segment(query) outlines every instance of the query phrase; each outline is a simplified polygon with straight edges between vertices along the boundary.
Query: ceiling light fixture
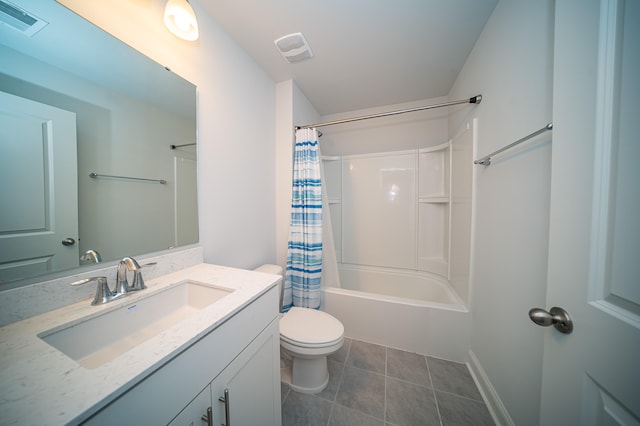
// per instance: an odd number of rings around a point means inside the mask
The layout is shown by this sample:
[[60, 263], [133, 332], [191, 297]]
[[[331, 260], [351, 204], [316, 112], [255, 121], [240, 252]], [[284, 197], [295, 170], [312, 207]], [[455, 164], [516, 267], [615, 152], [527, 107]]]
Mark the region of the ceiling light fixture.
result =
[[166, 26], [173, 34], [182, 39], [189, 41], [197, 40], [199, 35], [198, 30], [198, 26], [196, 16], [193, 9], [187, 0], [168, 0], [164, 12], [164, 21]]

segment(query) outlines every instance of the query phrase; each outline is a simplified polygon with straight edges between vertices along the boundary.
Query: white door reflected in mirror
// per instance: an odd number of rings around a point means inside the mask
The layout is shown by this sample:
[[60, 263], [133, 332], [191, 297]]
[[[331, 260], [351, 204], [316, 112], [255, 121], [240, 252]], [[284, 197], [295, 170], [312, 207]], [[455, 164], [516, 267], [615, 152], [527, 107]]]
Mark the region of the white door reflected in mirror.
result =
[[0, 282], [12, 280], [27, 275], [38, 275], [79, 266], [78, 237], [77, 192], [76, 118], [74, 113], [19, 97], [0, 92], [0, 148], [3, 153], [0, 157], [0, 200]]

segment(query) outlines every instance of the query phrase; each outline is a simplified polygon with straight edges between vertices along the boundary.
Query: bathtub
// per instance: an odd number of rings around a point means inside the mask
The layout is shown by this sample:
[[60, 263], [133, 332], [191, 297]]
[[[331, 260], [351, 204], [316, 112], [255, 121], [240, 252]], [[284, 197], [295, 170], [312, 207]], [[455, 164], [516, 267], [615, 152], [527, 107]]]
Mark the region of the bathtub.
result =
[[466, 362], [470, 344], [470, 332], [471, 324], [469, 311], [446, 281], [438, 276], [422, 272], [350, 265], [338, 265], [341, 287], [323, 287], [323, 309], [340, 320], [345, 328], [345, 336], [355, 339], [458, 362]]

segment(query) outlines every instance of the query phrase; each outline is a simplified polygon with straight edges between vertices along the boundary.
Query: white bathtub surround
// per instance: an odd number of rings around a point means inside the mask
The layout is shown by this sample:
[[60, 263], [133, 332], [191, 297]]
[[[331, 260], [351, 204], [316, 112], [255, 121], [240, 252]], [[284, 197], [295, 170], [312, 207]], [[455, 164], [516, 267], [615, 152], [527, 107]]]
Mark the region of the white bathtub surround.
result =
[[[339, 163], [335, 161], [324, 161], [329, 157], [322, 157], [320, 170], [322, 183], [322, 209], [323, 213], [322, 220], [322, 238], [323, 246], [321, 286], [340, 287], [340, 279], [338, 269], [336, 249], [336, 242], [334, 239], [334, 231], [333, 229], [331, 200], [329, 198], [329, 192], [327, 187], [326, 168], [329, 167], [331, 172], [335, 175], [335, 171], [331, 170]], [[335, 189], [332, 189], [331, 194], [336, 193]], [[336, 181], [331, 183], [336, 186]]]
[[[357, 339], [460, 362], [466, 362], [470, 341], [470, 314], [467, 308], [469, 289], [469, 258], [471, 181], [456, 179], [452, 186], [452, 163], [469, 171], [472, 163], [462, 161], [459, 151], [464, 151], [470, 159], [475, 127], [469, 126], [466, 132], [447, 142], [419, 149], [324, 157], [328, 198], [333, 226], [341, 288], [325, 286], [324, 309], [344, 323], [346, 335]], [[461, 227], [452, 237], [453, 225]], [[455, 279], [455, 288], [450, 284], [449, 278]]]
[[339, 319], [345, 327], [345, 335], [356, 339], [418, 353], [459, 362], [466, 362], [470, 344], [471, 316], [469, 311], [445, 280], [433, 274], [428, 274], [415, 271], [400, 271], [387, 268], [342, 265], [340, 271], [342, 288], [324, 287], [324, 310]]
[[[224, 322], [248, 303], [254, 300], [277, 283], [276, 276], [206, 264], [199, 264], [188, 268], [146, 281], [148, 289], [114, 302], [99, 306], [90, 306], [89, 299], [0, 328], [0, 381], [3, 387], [3, 396], [0, 402], [0, 414], [3, 424], [35, 424], [44, 421], [57, 424], [78, 422], [105, 406], [126, 391], [142, 378], [158, 368]], [[221, 300], [141, 343], [133, 349], [94, 369], [86, 369], [37, 337], [39, 333], [88, 315], [96, 315], [133, 302], [165, 287], [189, 279], [235, 290]]]
[[[95, 293], [95, 288], [93, 284], [72, 287], [69, 283], [82, 279], [97, 276], [106, 276], [112, 289], [116, 278], [116, 269], [118, 262], [114, 261], [79, 270], [74, 270], [72, 275], [58, 274], [55, 278], [0, 292], [0, 326], [3, 326], [84, 300], [89, 304]], [[177, 249], [134, 257], [141, 265], [156, 262], [154, 266], [146, 267], [143, 271], [143, 277], [147, 280], [174, 272], [203, 262], [203, 250], [201, 246], [194, 246], [181, 249]]]
[[429, 271], [449, 278], [450, 166], [450, 144], [446, 142], [437, 146], [418, 150], [386, 152], [325, 158], [326, 179], [338, 262], [403, 269]]

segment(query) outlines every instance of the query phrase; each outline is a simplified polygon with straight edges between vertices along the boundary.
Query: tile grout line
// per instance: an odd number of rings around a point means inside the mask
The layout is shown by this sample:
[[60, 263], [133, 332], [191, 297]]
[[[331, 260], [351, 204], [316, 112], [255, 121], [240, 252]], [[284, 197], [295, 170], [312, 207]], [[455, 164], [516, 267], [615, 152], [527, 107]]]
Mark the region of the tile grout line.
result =
[[327, 426], [329, 426], [331, 422], [333, 415], [338, 393], [342, 384], [343, 379], [347, 361], [351, 348], [351, 341], [347, 350], [347, 354], [345, 356], [344, 363], [342, 363], [342, 367], [341, 371], [340, 378], [337, 385], [335, 394], [331, 403], [331, 407], [330, 412], [327, 423]]
[[388, 349], [389, 348], [385, 347], [385, 363], [384, 384], [384, 394], [383, 413], [382, 420], [383, 424], [386, 424], [387, 398], [387, 385], [388, 379], [387, 381], [388, 375]]
[[433, 394], [436, 407], [436, 413], [437, 411], [439, 421], [441, 426], [443, 426], [442, 417], [440, 413], [440, 411], [436, 391], [435, 393], [435, 388], [431, 374], [430, 368], [429, 365], [428, 358], [425, 354], [424, 358], [431, 385], [431, 390]]
[[437, 391], [439, 392], [469, 401], [474, 402], [485, 405], [486, 407], [486, 403], [484, 400], [471, 398], [466, 396], [451, 392], [438, 389]]

